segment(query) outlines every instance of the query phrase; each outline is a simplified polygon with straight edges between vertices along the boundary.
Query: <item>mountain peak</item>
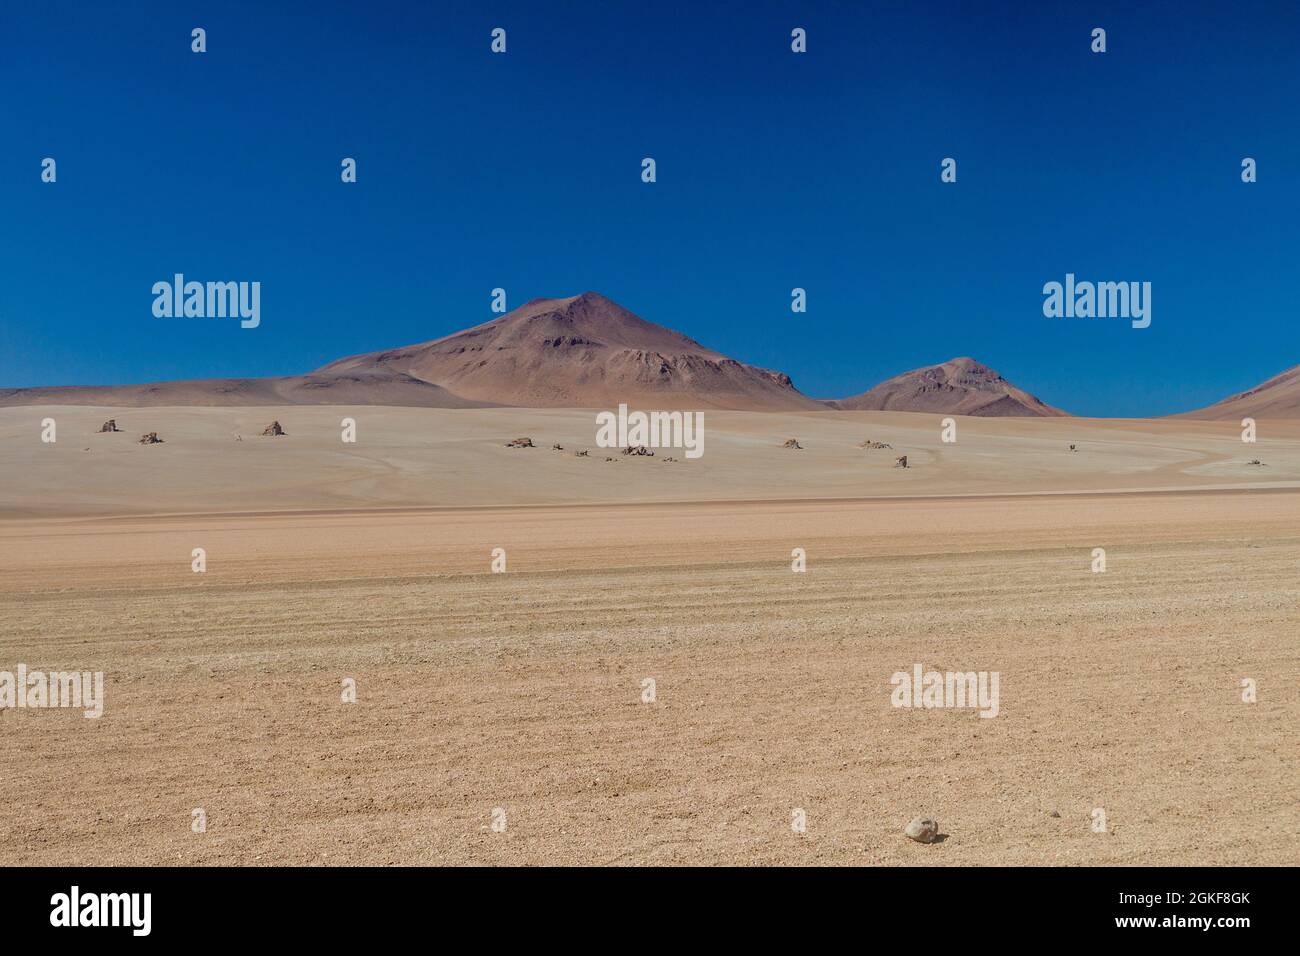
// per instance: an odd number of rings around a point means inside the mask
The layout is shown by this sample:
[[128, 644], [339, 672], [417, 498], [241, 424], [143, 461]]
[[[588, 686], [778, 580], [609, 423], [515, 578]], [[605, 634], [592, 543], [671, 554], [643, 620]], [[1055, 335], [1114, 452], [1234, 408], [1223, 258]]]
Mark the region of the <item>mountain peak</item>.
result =
[[960, 356], [939, 364], [912, 370], [882, 382], [866, 392], [838, 401], [839, 407], [851, 410], [881, 410], [930, 412], [992, 417], [1045, 416], [1062, 416], [1068, 414], [1049, 405], [1005, 380], [998, 372], [968, 356]]
[[465, 399], [511, 405], [550, 407], [615, 407], [621, 403], [642, 403], [652, 408], [722, 408], [788, 410], [821, 408], [822, 404], [799, 393], [786, 375], [750, 366], [708, 348], [678, 331], [647, 321], [597, 291], [587, 291], [571, 297], [531, 299], [515, 309], [482, 324], [430, 342], [339, 360], [325, 369], [357, 371], [376, 366], [436, 385]]

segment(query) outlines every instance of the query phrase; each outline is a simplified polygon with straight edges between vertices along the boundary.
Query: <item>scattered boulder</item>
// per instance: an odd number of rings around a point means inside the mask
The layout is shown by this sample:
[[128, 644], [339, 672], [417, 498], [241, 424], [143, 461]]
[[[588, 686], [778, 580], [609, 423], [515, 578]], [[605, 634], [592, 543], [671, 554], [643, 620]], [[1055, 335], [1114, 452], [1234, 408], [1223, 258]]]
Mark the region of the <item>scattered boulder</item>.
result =
[[1068, 449], [1072, 452], [1076, 452], [1078, 447], [1074, 444], [1070, 444]]
[[270, 437], [281, 436], [286, 434], [278, 421], [274, 421], [265, 428], [261, 434]]
[[110, 419], [101, 426], [100, 433], [120, 432], [122, 430], [117, 427], [115, 419]]
[[783, 443], [782, 447], [789, 449], [797, 449], [802, 450], [802, 447], [796, 438], [790, 438]]
[[589, 451], [584, 449], [585, 450], [579, 450], [575, 452], [575, 456], [580, 457], [589, 457]]
[[1258, 459], [1252, 459], [1245, 463], [1248, 465], [1261, 466], [1265, 463]]
[[531, 439], [527, 437], [520, 437], [512, 440], [506, 444], [506, 447], [519, 448], [531, 448], [535, 446]]
[[643, 445], [631, 446], [625, 447], [622, 451], [622, 455], [647, 456], [654, 456], [656, 452]]
[[896, 463], [895, 467], [909, 468], [907, 455], [905, 455], [896, 458]]
[[661, 459], [665, 462], [675, 462], [678, 460], [674, 457], [669, 456], [663, 459]]
[[928, 844], [935, 842], [939, 835], [939, 827], [937, 821], [928, 817], [915, 817], [907, 826], [904, 832], [907, 837], [917, 842]]
[[552, 446], [552, 450], [564, 451], [563, 446], [557, 443]]
[[139, 440], [138, 443], [143, 444], [152, 444], [163, 443], [163, 439], [159, 438], [156, 432], [145, 433]]

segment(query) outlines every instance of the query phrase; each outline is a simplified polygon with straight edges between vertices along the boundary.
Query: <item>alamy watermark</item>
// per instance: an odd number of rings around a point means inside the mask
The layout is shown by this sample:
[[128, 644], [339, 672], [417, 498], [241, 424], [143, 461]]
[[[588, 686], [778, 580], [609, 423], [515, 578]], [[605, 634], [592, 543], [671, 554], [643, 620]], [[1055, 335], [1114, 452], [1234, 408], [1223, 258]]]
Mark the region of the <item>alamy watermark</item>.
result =
[[0, 709], [82, 708], [85, 718], [95, 719], [102, 716], [104, 704], [104, 672], [29, 671], [26, 664], [18, 664], [16, 672], [0, 671]]
[[152, 291], [154, 296], [153, 315], [159, 318], [185, 317], [206, 318], [240, 317], [241, 328], [256, 328], [260, 323], [260, 281], [220, 282], [185, 281], [183, 274], [177, 273], [172, 282], [160, 281], [153, 284]]
[[1064, 284], [1054, 281], [1047, 282], [1042, 290], [1044, 296], [1043, 315], [1049, 318], [1129, 318], [1133, 328], [1145, 329], [1151, 324], [1151, 282], [1076, 282], [1074, 273], [1066, 273]]
[[703, 412], [657, 411], [648, 413], [640, 411], [628, 412], [627, 404], [619, 404], [618, 412], [602, 411], [596, 415], [596, 445], [602, 448], [624, 448], [642, 446], [649, 448], [682, 448], [687, 459], [699, 458], [703, 453]]
[[151, 930], [151, 912], [152, 894], [148, 892], [98, 893], [82, 892], [78, 885], [72, 885], [68, 893], [56, 893], [50, 897], [51, 910], [49, 921], [52, 927], [129, 927], [135, 937], [149, 936]]
[[926, 708], [979, 708], [981, 718], [993, 718], [999, 714], [999, 672], [953, 672], [925, 671], [923, 664], [914, 663], [912, 673], [900, 671], [893, 674], [890, 681], [894, 688], [891, 694], [891, 703], [893, 707]]

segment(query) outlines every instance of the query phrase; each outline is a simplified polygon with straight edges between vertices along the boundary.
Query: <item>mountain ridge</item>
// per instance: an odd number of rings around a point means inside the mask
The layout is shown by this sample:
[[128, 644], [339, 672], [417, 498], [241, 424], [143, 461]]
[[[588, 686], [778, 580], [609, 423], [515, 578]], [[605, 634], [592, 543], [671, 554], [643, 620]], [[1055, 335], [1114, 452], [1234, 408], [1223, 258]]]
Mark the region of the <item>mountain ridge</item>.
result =
[[[535, 298], [491, 320], [424, 342], [342, 357], [305, 374], [275, 377], [180, 380], [104, 386], [46, 386], [0, 389], [0, 405], [230, 406], [340, 404], [457, 408], [501, 406], [613, 408], [620, 404], [662, 409], [729, 409], [763, 411], [882, 410], [1002, 417], [1060, 417], [1068, 414], [1006, 380], [1000, 373], [968, 356], [904, 372], [848, 398], [820, 400], [804, 394], [784, 372], [738, 361], [676, 330], [645, 320], [599, 293], [590, 291], [563, 298]], [[1168, 417], [1219, 419], [1254, 416], [1300, 418], [1300, 366], [1294, 366], [1265, 382], [1206, 407]]]

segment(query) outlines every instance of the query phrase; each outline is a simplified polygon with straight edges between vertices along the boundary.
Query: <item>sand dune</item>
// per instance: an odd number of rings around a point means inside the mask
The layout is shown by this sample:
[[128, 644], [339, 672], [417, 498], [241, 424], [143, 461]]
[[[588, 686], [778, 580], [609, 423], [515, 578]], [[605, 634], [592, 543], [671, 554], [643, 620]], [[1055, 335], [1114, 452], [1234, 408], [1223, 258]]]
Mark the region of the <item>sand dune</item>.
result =
[[894, 377], [865, 392], [833, 403], [836, 407], [852, 410], [882, 410], [928, 412], [990, 417], [1037, 416], [1064, 416], [1069, 414], [1045, 403], [1007, 381], [998, 373], [968, 357], [958, 357], [941, 364], [910, 371]]

